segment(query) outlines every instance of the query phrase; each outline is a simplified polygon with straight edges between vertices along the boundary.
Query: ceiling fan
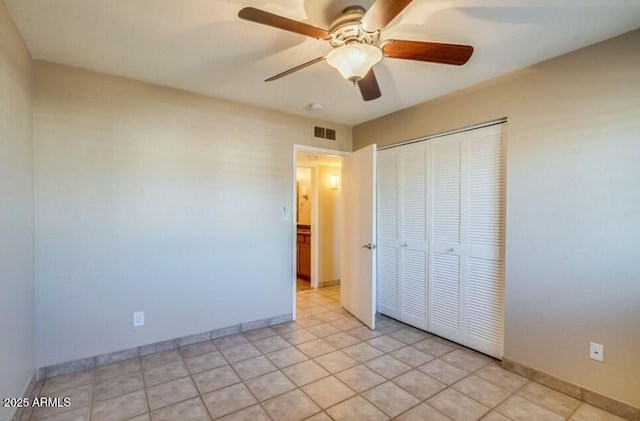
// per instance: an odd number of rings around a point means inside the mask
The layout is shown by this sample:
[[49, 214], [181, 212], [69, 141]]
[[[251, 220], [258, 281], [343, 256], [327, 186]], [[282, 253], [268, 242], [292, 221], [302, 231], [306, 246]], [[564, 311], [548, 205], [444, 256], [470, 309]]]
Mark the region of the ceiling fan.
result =
[[319, 57], [264, 80], [268, 82], [276, 80], [326, 59], [327, 63], [338, 70], [345, 79], [357, 84], [365, 101], [375, 100], [382, 95], [372, 67], [384, 57], [457, 65], [466, 64], [473, 52], [473, 47], [468, 45], [449, 44], [417, 41], [388, 39], [379, 44], [380, 32], [404, 9], [410, 4], [412, 0], [376, 0], [367, 12], [362, 6], [351, 6], [344, 9], [342, 15], [335, 19], [327, 30], [251, 7], [243, 8], [237, 15], [242, 19], [274, 27], [329, 42], [334, 49], [325, 56]]

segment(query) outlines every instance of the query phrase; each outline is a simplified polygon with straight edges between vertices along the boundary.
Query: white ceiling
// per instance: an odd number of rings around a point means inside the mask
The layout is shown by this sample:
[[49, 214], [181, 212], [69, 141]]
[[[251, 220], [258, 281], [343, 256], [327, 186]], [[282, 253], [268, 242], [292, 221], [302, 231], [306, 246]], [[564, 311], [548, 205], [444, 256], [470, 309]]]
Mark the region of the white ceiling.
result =
[[[422, 40], [473, 45], [476, 51], [467, 65], [459, 67], [384, 58], [375, 68], [383, 97], [371, 102], [363, 102], [358, 90], [325, 63], [317, 64], [274, 82], [262, 82], [266, 78], [326, 53], [331, 49], [328, 43], [238, 19], [237, 14], [242, 7], [252, 6], [326, 28], [343, 7], [352, 4], [371, 5], [371, 0], [9, 0], [4, 0], [34, 58], [75, 66], [302, 115], [352, 125], [378, 117], [640, 27], [640, 0], [415, 0], [383, 31], [382, 38]], [[323, 111], [310, 113], [309, 103], [321, 103]]]

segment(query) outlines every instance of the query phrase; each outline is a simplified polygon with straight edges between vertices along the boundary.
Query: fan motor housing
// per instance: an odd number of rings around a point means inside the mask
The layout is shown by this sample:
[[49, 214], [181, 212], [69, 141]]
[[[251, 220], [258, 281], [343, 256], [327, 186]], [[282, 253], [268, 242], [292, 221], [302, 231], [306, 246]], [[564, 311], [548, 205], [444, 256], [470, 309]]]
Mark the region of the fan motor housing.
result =
[[343, 14], [333, 21], [329, 29], [333, 37], [329, 42], [335, 48], [351, 43], [368, 44], [372, 45], [376, 43], [380, 36], [380, 31], [370, 33], [365, 31], [361, 27], [360, 22], [366, 11], [362, 6], [351, 6], [344, 9]]

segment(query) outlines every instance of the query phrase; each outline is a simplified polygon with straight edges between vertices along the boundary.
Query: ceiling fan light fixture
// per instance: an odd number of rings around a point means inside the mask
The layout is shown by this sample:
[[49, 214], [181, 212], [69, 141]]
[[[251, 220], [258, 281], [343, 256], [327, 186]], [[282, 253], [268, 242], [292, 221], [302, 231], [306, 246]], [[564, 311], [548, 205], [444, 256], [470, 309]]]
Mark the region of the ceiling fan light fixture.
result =
[[382, 59], [382, 51], [378, 47], [367, 44], [348, 44], [334, 49], [326, 57], [327, 63], [338, 70], [343, 77], [348, 80], [355, 83], [364, 77], [374, 65]]

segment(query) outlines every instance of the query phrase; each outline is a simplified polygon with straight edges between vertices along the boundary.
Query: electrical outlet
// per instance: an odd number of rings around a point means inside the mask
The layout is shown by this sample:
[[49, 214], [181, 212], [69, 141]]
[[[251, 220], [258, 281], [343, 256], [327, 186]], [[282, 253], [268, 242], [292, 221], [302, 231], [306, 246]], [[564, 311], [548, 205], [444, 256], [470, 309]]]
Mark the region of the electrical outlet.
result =
[[144, 321], [144, 311], [133, 312], [133, 325], [134, 327], [143, 326], [145, 322]]
[[591, 342], [590, 345], [590, 358], [597, 361], [602, 362], [604, 361], [604, 347], [603, 345]]

